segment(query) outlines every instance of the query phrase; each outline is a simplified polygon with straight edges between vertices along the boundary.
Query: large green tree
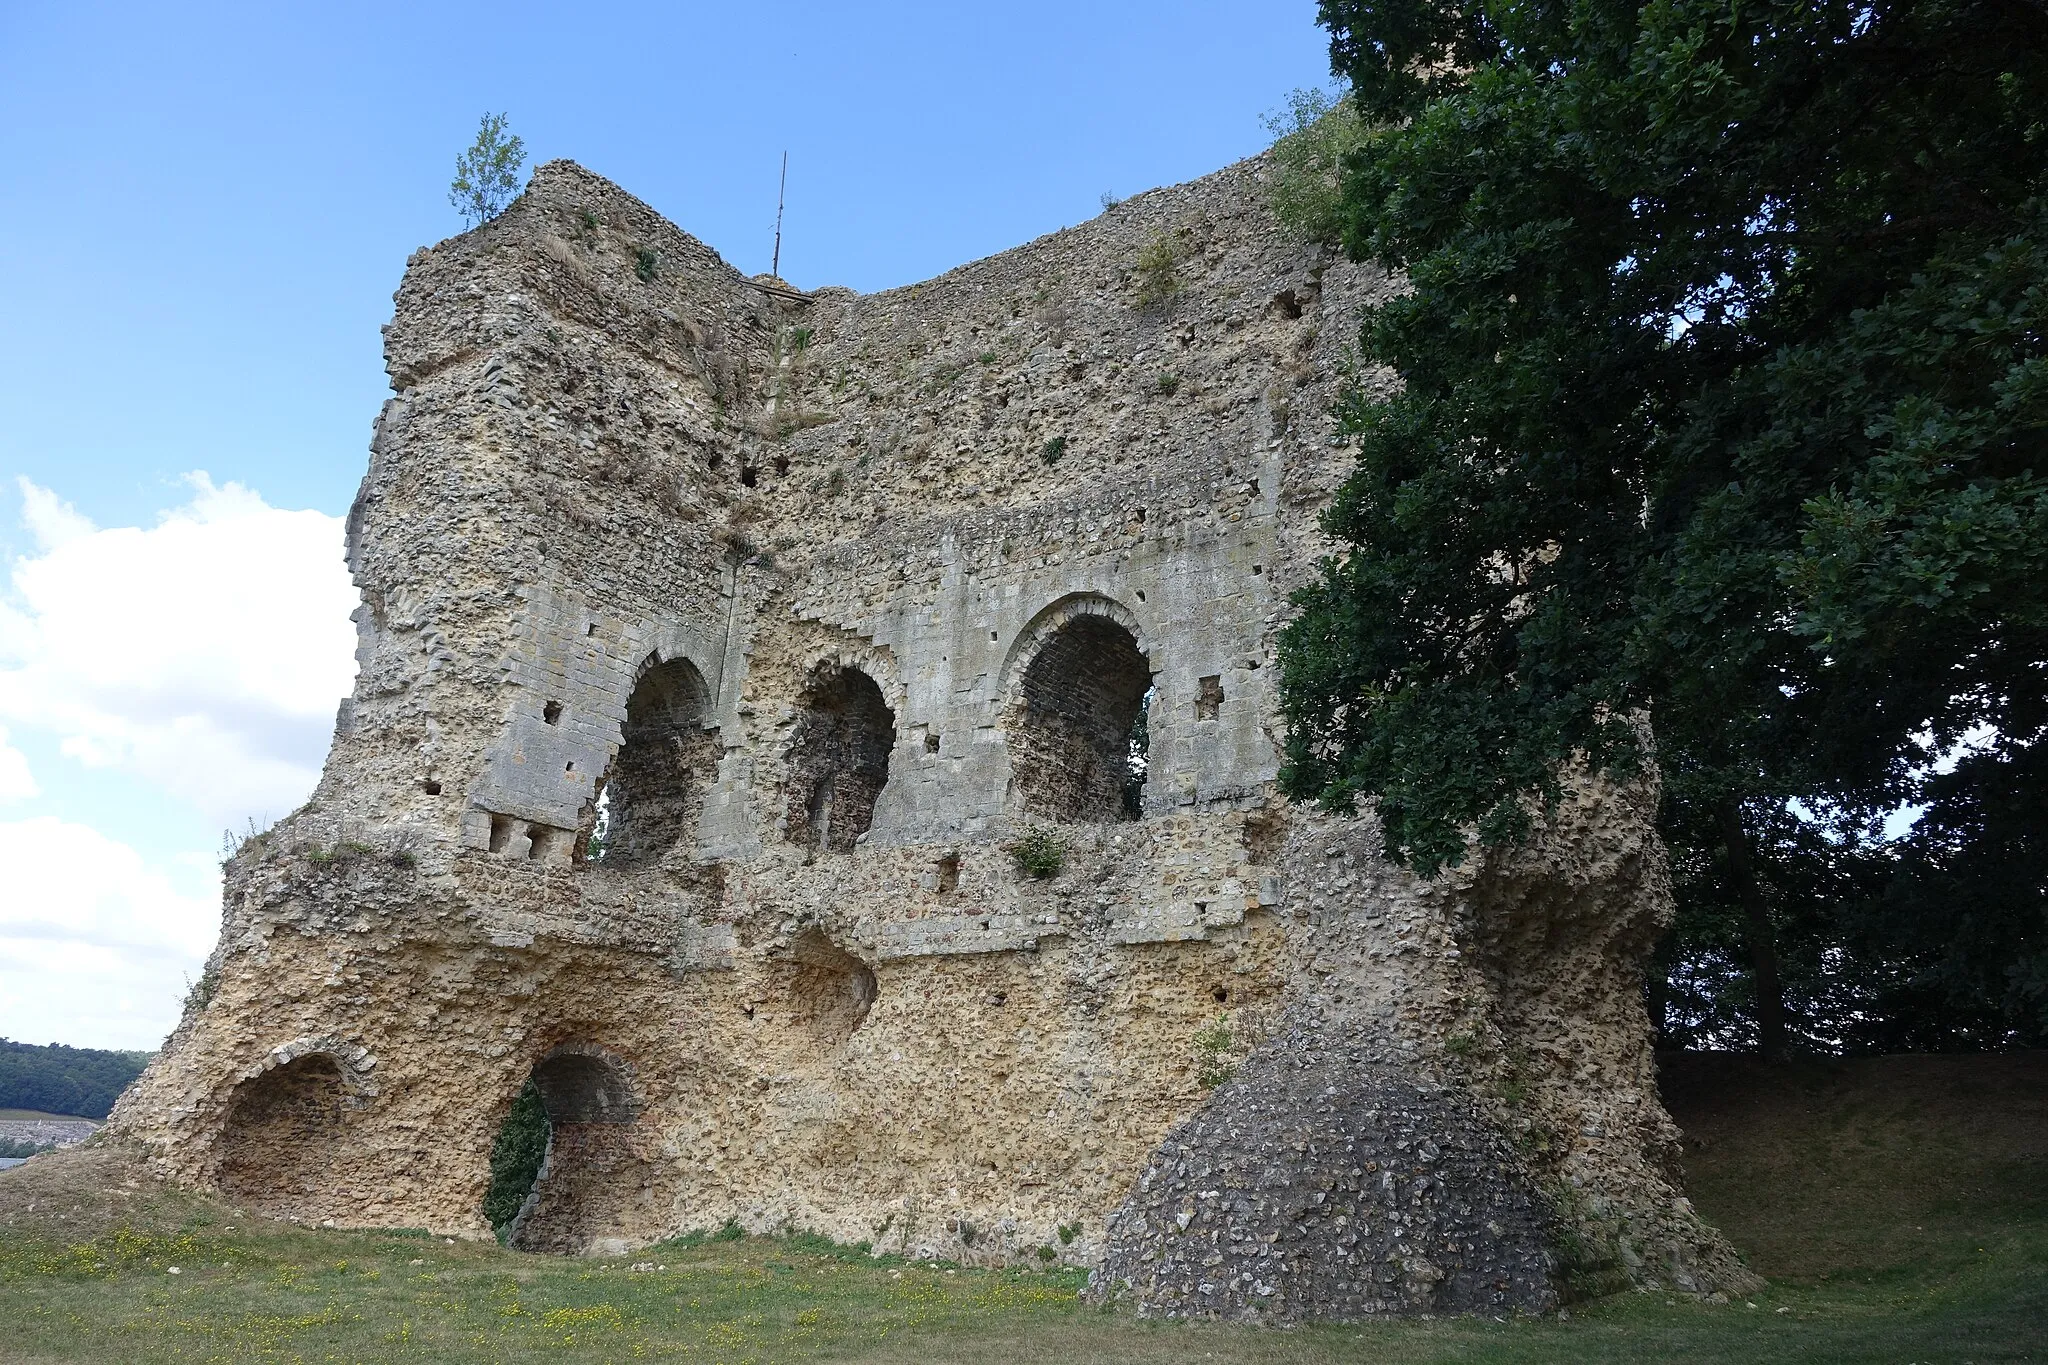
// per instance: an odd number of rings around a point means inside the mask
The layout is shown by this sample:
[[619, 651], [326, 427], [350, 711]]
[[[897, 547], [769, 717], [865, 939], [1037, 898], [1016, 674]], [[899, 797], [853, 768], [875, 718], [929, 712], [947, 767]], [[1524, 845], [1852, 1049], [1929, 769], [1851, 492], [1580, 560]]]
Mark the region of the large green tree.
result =
[[[1840, 1046], [1879, 1008], [1948, 1012], [1919, 1045], [2048, 1036], [2048, 878], [2039, 861], [2048, 814], [2048, 486], [2048, 4], [2041, 0], [1882, 2], [1323, 0], [1334, 60], [1362, 117], [1383, 127], [1346, 165], [1341, 216], [1346, 248], [1405, 270], [1411, 288], [1364, 319], [1362, 352], [1401, 383], [1357, 390], [1342, 413], [1359, 461], [1327, 519], [1346, 549], [1303, 596], [1282, 652], [1291, 792], [1342, 807], [1373, 798], [1390, 855], [1426, 874], [1462, 859], [1471, 841], [1515, 841], [1576, 772], [1627, 776], [1657, 762], [1686, 915], [1677, 952], [1741, 963], [1744, 1024], [1768, 1053], [1799, 1039]], [[1873, 838], [1885, 811], [1931, 804], [1906, 846]], [[1958, 941], [1956, 889], [1969, 882], [1980, 924]], [[2000, 873], [1992, 845], [2036, 860]]]

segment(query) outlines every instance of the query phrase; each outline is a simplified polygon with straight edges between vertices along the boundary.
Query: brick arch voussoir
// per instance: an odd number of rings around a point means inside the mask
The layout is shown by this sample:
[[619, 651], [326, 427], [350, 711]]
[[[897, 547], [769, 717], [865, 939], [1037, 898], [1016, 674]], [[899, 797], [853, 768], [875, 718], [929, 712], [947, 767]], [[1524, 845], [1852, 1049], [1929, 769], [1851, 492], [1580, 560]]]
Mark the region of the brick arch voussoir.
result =
[[1008, 713], [1022, 704], [1022, 681], [1034, 661], [1065, 627], [1082, 618], [1097, 617], [1114, 622], [1130, 634], [1149, 671], [1155, 675], [1160, 671], [1160, 661], [1155, 654], [1154, 635], [1125, 603], [1093, 591], [1067, 594], [1040, 610], [1018, 635], [1001, 666], [996, 693], [1003, 711]]

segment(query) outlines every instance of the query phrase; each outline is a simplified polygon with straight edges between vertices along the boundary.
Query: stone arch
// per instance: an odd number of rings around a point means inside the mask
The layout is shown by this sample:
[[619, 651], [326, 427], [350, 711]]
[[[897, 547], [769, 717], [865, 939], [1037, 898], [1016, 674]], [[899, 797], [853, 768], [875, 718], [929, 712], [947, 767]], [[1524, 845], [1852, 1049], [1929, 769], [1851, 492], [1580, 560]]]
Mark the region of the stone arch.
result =
[[368, 1051], [331, 1037], [304, 1038], [273, 1050], [237, 1082], [229, 1098], [216, 1149], [215, 1182], [226, 1197], [268, 1213], [307, 1219], [348, 1214], [358, 1201], [344, 1173], [350, 1167], [352, 1118], [377, 1093], [368, 1076], [376, 1061]]
[[887, 782], [890, 758], [896, 744], [896, 712], [887, 701], [882, 686], [864, 664], [836, 657], [814, 665], [798, 698], [795, 728], [786, 751], [785, 832], [790, 841], [822, 849], [848, 852], [871, 826], [875, 804]]
[[536, 1061], [527, 1079], [537, 1088], [547, 1123], [545, 1154], [522, 1206], [505, 1231], [506, 1242], [523, 1250], [577, 1254], [603, 1243], [629, 1241], [648, 1232], [653, 1212], [655, 1172], [642, 1147], [643, 1096], [633, 1068], [622, 1056], [594, 1043], [570, 1042], [551, 1049]]
[[674, 848], [693, 839], [703, 807], [705, 791], [714, 780], [721, 749], [716, 730], [707, 728], [714, 700], [702, 672], [686, 657], [663, 659], [656, 652], [644, 660], [626, 704], [620, 747], [595, 795], [578, 840], [584, 857], [621, 867], [656, 862]]
[[1118, 602], [1090, 594], [1077, 594], [1057, 602], [1038, 615], [1018, 640], [1005, 667], [1003, 720], [1011, 763], [1012, 789], [1026, 814], [1064, 822], [1104, 822], [1136, 817], [1144, 774], [1145, 720], [1154, 671], [1138, 620]]

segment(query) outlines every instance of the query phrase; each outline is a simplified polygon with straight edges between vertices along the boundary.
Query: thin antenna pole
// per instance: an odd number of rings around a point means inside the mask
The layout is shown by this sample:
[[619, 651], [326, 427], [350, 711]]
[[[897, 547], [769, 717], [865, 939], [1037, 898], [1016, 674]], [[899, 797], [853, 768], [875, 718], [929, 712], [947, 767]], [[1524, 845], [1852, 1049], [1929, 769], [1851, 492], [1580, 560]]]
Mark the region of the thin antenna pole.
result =
[[778, 191], [778, 203], [773, 255], [770, 275], [779, 279], [779, 258], [787, 174], [787, 150], [782, 153], [781, 176]]

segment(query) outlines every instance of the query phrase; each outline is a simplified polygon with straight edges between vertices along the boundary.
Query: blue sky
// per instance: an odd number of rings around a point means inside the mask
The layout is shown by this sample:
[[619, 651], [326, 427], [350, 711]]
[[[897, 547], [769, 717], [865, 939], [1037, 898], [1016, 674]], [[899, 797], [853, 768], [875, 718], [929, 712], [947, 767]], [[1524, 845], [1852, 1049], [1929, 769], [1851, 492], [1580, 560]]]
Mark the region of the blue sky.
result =
[[154, 1046], [212, 938], [220, 827], [282, 814], [305, 795], [347, 678], [351, 595], [339, 566], [339, 530], [384, 388], [378, 333], [408, 253], [461, 226], [445, 197], [453, 162], [486, 110], [506, 111], [534, 162], [568, 156], [616, 180], [749, 273], [768, 268], [780, 153], [791, 158], [782, 274], [799, 284], [878, 289], [923, 278], [1098, 213], [1100, 198], [1192, 178], [1263, 147], [1262, 117], [1293, 88], [1327, 82], [1327, 52], [1310, 3], [1046, 4], [997, 12], [925, 4], [629, 7], [0, 5], [0, 591], [0, 859], [40, 869], [0, 904], [0, 1036], [103, 1046]]

